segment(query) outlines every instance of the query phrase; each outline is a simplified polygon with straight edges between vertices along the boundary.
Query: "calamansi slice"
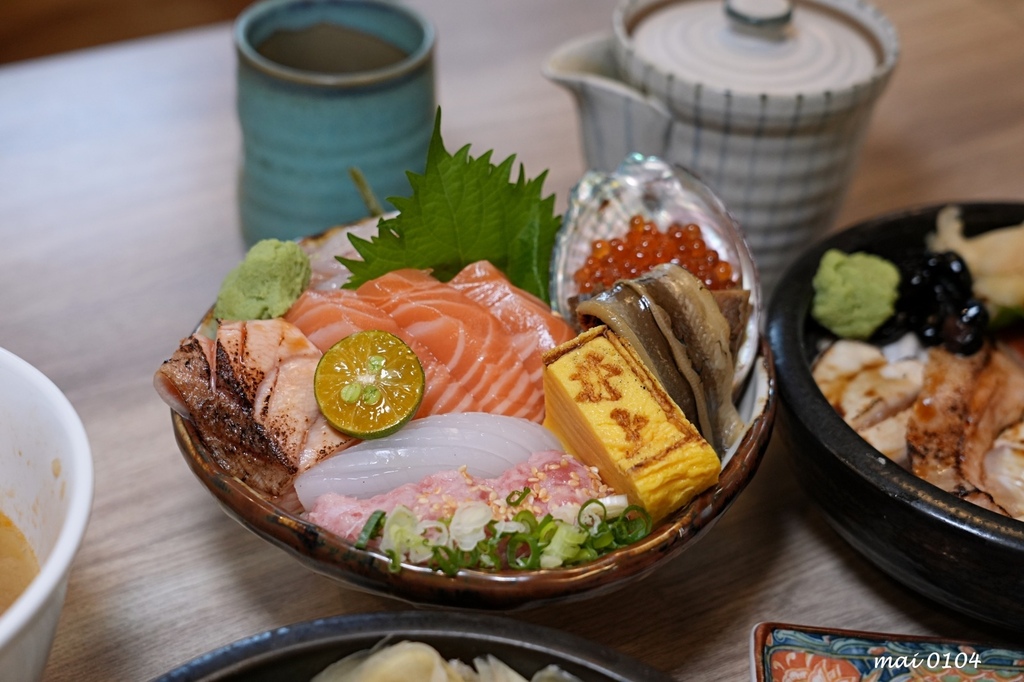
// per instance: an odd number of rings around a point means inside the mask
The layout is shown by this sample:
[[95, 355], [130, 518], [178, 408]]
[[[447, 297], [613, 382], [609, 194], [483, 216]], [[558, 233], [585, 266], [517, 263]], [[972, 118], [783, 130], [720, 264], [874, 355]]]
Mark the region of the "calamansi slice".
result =
[[397, 336], [383, 330], [368, 330], [354, 333], [342, 339], [326, 351], [317, 366], [314, 379], [314, 392], [321, 411], [330, 424], [343, 433], [362, 439], [382, 437], [394, 432], [411, 419], [422, 401], [424, 389], [424, 374], [417, 355]]

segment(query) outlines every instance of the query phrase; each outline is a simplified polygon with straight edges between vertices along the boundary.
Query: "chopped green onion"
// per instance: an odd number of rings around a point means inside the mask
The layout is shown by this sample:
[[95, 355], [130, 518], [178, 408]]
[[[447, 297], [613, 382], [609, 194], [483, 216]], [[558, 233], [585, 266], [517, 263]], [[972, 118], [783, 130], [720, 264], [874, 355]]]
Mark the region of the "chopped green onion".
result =
[[401, 558], [397, 552], [393, 550], [387, 550], [386, 553], [390, 560], [388, 568], [390, 573], [397, 573], [401, 571]]
[[550, 515], [546, 517], [548, 520], [542, 524], [538, 530], [537, 537], [542, 547], [548, 544], [556, 533], [558, 529], [562, 524], [550, 518]]
[[572, 560], [579, 554], [581, 544], [589, 536], [586, 530], [560, 522], [554, 522], [550, 525], [555, 528], [548, 542], [543, 548], [540, 563], [542, 568], [556, 568]]
[[513, 507], [521, 505], [531, 492], [530, 487], [526, 486], [520, 491], [512, 491], [506, 498], [506, 504]]
[[[595, 527], [606, 519], [607, 515], [607, 509], [603, 503], [597, 499], [591, 499], [582, 505], [577, 515], [577, 524], [583, 527]], [[596, 510], [590, 511], [591, 507], [600, 508], [599, 512]]]
[[643, 508], [631, 504], [615, 521], [612, 526], [617, 542], [622, 545], [631, 544], [638, 541], [650, 533], [652, 526], [652, 520], [649, 514]]
[[455, 550], [446, 546], [435, 546], [433, 549], [433, 558], [439, 567], [446, 575], [453, 576], [462, 568], [462, 564], [459, 553]]
[[493, 521], [493, 511], [487, 503], [480, 501], [461, 504], [447, 523], [452, 543], [448, 543], [461, 550], [466, 551], [472, 550], [476, 545], [487, 537], [488, 527]]
[[383, 524], [386, 513], [382, 510], [377, 510], [372, 513], [363, 527], [355, 543], [356, 549], [365, 549], [371, 539], [375, 537], [379, 529]]
[[[540, 557], [541, 553], [537, 538], [532, 535], [517, 533], [508, 541], [507, 550], [507, 557], [510, 567], [521, 570], [534, 570], [540, 567]], [[519, 551], [525, 547], [529, 551], [524, 555]]]
[[[355, 543], [356, 548], [364, 549], [376, 538], [380, 537], [380, 549], [389, 559], [389, 572], [400, 572], [403, 560], [414, 564], [429, 565], [451, 577], [463, 569], [499, 569], [506, 567], [518, 570], [548, 569], [581, 564], [638, 541], [651, 532], [653, 519], [641, 506], [626, 504], [626, 496], [619, 496], [612, 502], [613, 514], [602, 500], [590, 499], [579, 508], [574, 522], [563, 514], [557, 519], [549, 512], [540, 519], [529, 509], [519, 510], [511, 521], [495, 520], [487, 504], [478, 502], [460, 505], [451, 519], [420, 521], [412, 509], [399, 505], [389, 515], [379, 509], [368, 517]], [[531, 491], [528, 486], [509, 494], [505, 500], [511, 506], [521, 503]]]
[[592, 560], [598, 558], [599, 555], [597, 551], [590, 547], [581, 546], [573, 558], [571, 563], [575, 564], [584, 563]]
[[611, 530], [606, 528], [592, 535], [591, 536], [590, 544], [594, 549], [599, 550], [609, 548], [613, 548], [612, 546], [615, 541], [615, 535]]
[[527, 533], [532, 533], [536, 531], [539, 525], [535, 515], [529, 510], [522, 510], [513, 517], [513, 520], [526, 526], [528, 530]]
[[497, 568], [501, 567], [501, 560], [497, 544], [499, 538], [495, 537], [482, 543], [484, 546], [480, 548], [480, 564], [490, 568]]

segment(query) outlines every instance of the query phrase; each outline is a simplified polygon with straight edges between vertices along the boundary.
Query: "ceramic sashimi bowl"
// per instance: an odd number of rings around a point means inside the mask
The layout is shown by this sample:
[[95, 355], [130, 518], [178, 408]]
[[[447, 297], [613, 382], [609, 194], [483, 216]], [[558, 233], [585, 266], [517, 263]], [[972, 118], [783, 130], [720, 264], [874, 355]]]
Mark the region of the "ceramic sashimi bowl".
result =
[[[411, 603], [477, 609], [507, 610], [530, 607], [553, 602], [590, 598], [613, 591], [647, 575], [689, 547], [711, 528], [753, 478], [767, 447], [774, 422], [776, 399], [774, 367], [767, 342], [756, 335], [747, 377], [738, 390], [737, 409], [746, 429], [724, 456], [719, 482], [656, 524], [645, 538], [582, 564], [555, 569], [493, 570], [463, 568], [452, 576], [432, 568], [404, 563], [398, 571], [391, 557], [372, 546], [363, 548], [310, 522], [293, 494], [274, 498], [255, 489], [222, 468], [196, 423], [172, 412], [173, 427], [177, 443], [192, 471], [231, 517], [252, 532], [281, 549], [312, 570], [356, 589], [388, 596]], [[370, 225], [365, 221], [299, 243], [311, 251], [320, 252], [326, 247], [334, 254], [345, 247], [347, 231], [364, 235]], [[213, 324], [209, 314], [199, 329]]]
[[172, 414], [175, 439], [191, 470], [230, 516], [253, 533], [288, 553], [311, 570], [357, 589], [416, 603], [475, 609], [506, 610], [592, 597], [609, 593], [653, 572], [702, 537], [731, 505], [754, 476], [767, 447], [774, 420], [776, 399], [775, 376], [769, 350], [765, 342], [740, 405], [740, 412], [750, 425], [740, 442], [731, 449], [717, 484], [660, 523], [643, 540], [576, 567], [527, 571], [504, 570], [499, 572], [463, 569], [453, 576], [423, 567], [406, 565], [394, 572], [390, 558], [382, 552], [356, 548], [354, 544], [306, 520], [293, 501], [270, 498], [223, 471], [193, 422]]

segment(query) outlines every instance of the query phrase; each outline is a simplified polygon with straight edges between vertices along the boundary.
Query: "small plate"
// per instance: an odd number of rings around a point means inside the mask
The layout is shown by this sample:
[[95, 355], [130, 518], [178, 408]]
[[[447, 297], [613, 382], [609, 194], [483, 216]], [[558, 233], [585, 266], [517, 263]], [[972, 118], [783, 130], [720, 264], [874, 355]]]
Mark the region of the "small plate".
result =
[[912, 680], [1008, 682], [1012, 680], [1024, 680], [1024, 650], [926, 637], [823, 628], [768, 622], [759, 624], [753, 630], [751, 646], [752, 666], [752, 682], [788, 682], [794, 680], [826, 680], [830, 682], [908, 682]]
[[448, 660], [457, 658], [469, 664], [477, 657], [492, 654], [527, 678], [547, 665], [555, 665], [587, 682], [670, 682], [670, 677], [618, 652], [562, 631], [495, 616], [429, 612], [395, 612], [332, 617], [275, 629], [243, 639], [200, 656], [158, 678], [152, 682], [269, 682], [283, 680], [305, 682], [334, 662], [352, 653], [371, 648], [380, 642], [418, 641], [430, 645]]

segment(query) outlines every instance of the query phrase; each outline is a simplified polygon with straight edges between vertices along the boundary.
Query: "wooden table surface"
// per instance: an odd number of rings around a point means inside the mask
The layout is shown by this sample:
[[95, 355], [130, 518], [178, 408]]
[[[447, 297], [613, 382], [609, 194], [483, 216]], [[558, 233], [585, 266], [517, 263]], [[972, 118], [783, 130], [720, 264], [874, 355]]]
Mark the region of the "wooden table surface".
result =
[[[45, 680], [147, 680], [215, 647], [267, 629], [332, 614], [405, 610], [405, 603], [352, 591], [312, 573], [228, 518], [188, 470], [173, 440], [168, 410], [152, 389], [151, 376], [212, 301], [222, 277], [244, 255], [234, 197], [240, 142], [234, 107], [234, 55], [228, 26], [211, 27], [0, 67], [0, 344], [39, 367], [65, 391], [84, 421], [95, 454], [96, 492], [91, 523], [71, 575], [69, 590]], [[684, 680], [740, 680], [749, 678], [749, 631], [762, 620], [973, 639], [1006, 638], [904, 589], [848, 548], [796, 486], [785, 453], [771, 448], [753, 483], [706, 538], [642, 582], [603, 598], [518, 612], [511, 617], [566, 630], [631, 655]], [[902, 36], [901, 63], [872, 120], [862, 159], [842, 211], [840, 225], [905, 206], [947, 200], [1024, 198], [1024, 6], [1017, 0], [878, 0]], [[569, 95], [540, 76], [544, 56], [568, 38], [610, 27], [612, 0], [523, 0], [495, 3], [471, 0], [413, 1], [437, 26], [439, 95], [449, 147], [470, 143], [477, 153], [493, 148], [497, 159], [515, 152], [531, 176], [549, 168], [546, 190], [557, 193], [560, 208], [582, 168], [575, 108]]]

